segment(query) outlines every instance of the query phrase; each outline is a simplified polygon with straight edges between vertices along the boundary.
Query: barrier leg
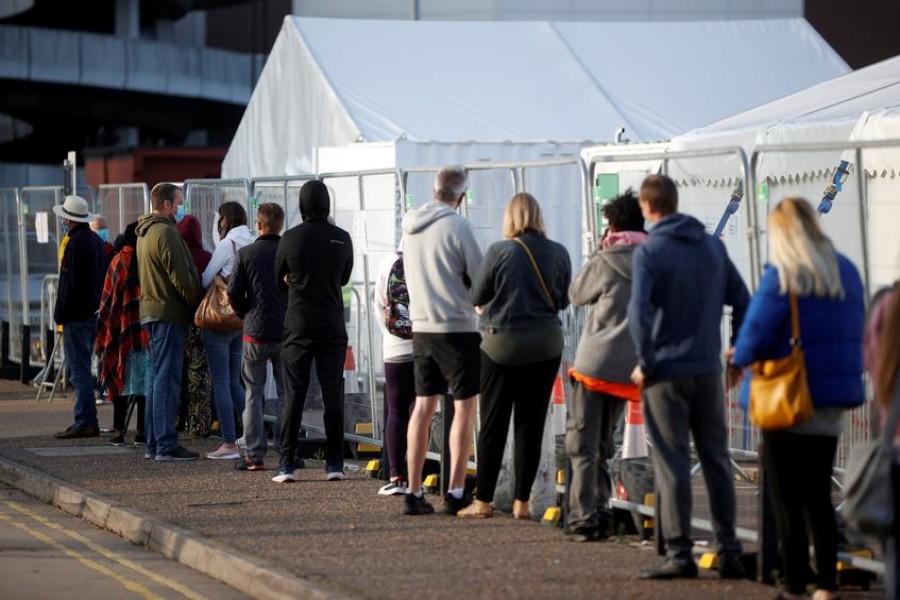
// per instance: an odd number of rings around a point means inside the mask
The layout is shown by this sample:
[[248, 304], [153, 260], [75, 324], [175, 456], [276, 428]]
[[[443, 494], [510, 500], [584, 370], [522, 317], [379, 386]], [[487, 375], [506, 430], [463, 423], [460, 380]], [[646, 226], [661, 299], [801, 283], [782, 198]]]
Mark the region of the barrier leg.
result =
[[9, 351], [10, 341], [10, 325], [7, 321], [3, 321], [0, 325], [0, 366], [5, 367], [10, 366], [10, 355]]
[[31, 376], [30, 371], [30, 350], [31, 338], [30, 325], [22, 325], [21, 352], [20, 382], [23, 384], [28, 384]]

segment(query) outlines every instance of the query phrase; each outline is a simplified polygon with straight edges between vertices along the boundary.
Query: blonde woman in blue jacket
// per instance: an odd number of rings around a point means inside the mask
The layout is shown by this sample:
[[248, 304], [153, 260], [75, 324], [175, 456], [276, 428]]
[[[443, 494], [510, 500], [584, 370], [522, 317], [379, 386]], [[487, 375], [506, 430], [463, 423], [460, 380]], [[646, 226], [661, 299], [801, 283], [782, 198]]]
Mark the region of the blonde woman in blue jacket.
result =
[[844, 427], [845, 410], [864, 403], [862, 346], [864, 326], [864, 293], [860, 275], [852, 263], [834, 250], [831, 240], [824, 234], [812, 206], [802, 198], [786, 198], [769, 214], [769, 229], [771, 265], [767, 267], [741, 327], [731, 361], [737, 368], [762, 360], [783, 358], [790, 353], [791, 323], [789, 293], [797, 294], [802, 345], [804, 351], [809, 387], [815, 410], [812, 419], [787, 429], [763, 431], [763, 463], [776, 516], [776, 525], [781, 545], [786, 589], [777, 596], [783, 599], [805, 598], [809, 560], [808, 526], [813, 536], [816, 562], [815, 600], [832, 600], [837, 597], [836, 576], [837, 527], [831, 499], [831, 475], [838, 439]]

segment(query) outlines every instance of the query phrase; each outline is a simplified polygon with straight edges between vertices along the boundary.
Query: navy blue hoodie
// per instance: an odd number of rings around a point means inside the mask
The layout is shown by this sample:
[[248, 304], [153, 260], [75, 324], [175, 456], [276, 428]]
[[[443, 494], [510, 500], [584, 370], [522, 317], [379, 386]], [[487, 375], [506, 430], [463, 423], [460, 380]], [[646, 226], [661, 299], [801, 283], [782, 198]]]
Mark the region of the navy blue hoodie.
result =
[[741, 324], [750, 299], [747, 288], [729, 257], [723, 243], [706, 232], [702, 223], [690, 216], [676, 213], [660, 219], [649, 232], [648, 241], [635, 252], [632, 276], [632, 293], [628, 308], [629, 327], [644, 375], [648, 382], [661, 378], [718, 374], [723, 370], [720, 327], [724, 304], [732, 306], [732, 342]]

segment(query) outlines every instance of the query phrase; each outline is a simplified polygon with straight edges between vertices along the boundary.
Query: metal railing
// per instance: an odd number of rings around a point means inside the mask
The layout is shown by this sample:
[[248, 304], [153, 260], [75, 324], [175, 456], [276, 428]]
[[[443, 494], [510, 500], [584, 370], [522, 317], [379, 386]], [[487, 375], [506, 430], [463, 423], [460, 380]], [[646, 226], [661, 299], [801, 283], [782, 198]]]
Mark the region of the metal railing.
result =
[[110, 241], [124, 231], [127, 225], [141, 216], [150, 213], [149, 189], [146, 183], [129, 183], [125, 184], [101, 184], [98, 189], [97, 209], [105, 217], [110, 234]]

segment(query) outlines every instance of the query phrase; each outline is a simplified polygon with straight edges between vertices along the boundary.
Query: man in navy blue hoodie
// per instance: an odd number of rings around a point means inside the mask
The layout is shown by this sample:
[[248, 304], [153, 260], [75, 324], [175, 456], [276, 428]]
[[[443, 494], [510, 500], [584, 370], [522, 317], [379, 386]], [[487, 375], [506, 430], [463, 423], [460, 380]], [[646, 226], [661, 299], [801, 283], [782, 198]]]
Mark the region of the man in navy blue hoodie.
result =
[[735, 535], [735, 493], [727, 443], [720, 327], [724, 304], [732, 306], [732, 339], [738, 330], [749, 302], [749, 293], [721, 241], [707, 234], [703, 225], [695, 218], [677, 212], [678, 194], [673, 180], [656, 174], [643, 180], [639, 201], [645, 219], [651, 224], [648, 241], [635, 252], [628, 322], [639, 360], [631, 379], [643, 389], [645, 420], [652, 444], [661, 522], [667, 550], [666, 559], [658, 566], [641, 572], [642, 579], [696, 578], [698, 569], [692, 558], [691, 519], [690, 434], [692, 434], [706, 482], [719, 552], [719, 575], [723, 578], [739, 578], [745, 576], [740, 561], [741, 546]]

